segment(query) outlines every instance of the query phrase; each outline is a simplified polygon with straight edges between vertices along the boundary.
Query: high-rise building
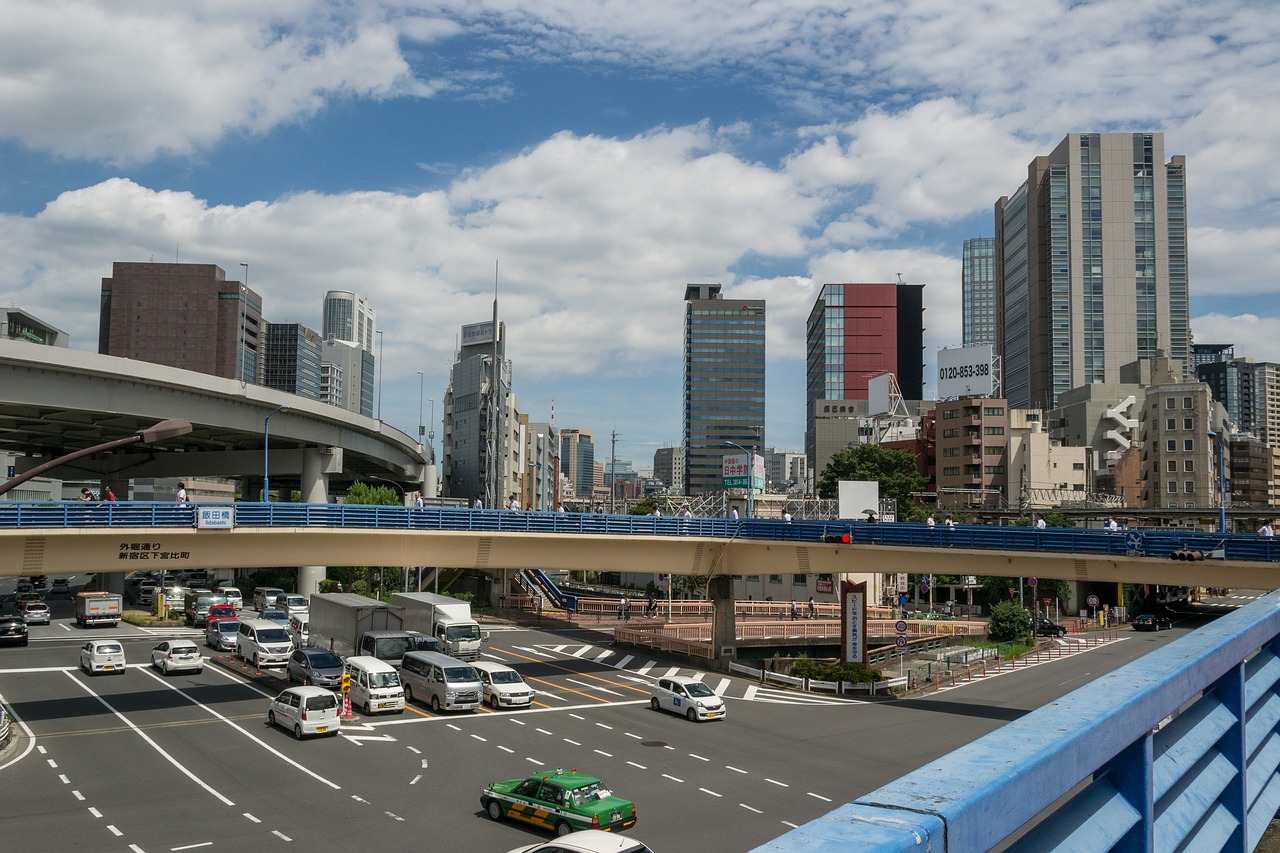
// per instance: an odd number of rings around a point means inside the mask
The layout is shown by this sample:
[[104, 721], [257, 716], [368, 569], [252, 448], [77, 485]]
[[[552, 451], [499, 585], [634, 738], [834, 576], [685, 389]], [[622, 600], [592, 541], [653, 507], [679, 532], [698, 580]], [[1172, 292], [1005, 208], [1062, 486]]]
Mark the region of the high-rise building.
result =
[[741, 453], [727, 441], [758, 452], [765, 443], [765, 340], [766, 307], [763, 299], [724, 299], [719, 284], [687, 284], [685, 294], [683, 424], [686, 493], [692, 495], [722, 489], [723, 456]]
[[998, 319], [996, 349], [1002, 360], [1004, 393], [1013, 407], [1052, 409], [1066, 390], [1093, 383], [1118, 383], [1120, 366], [1156, 356], [1158, 348], [1189, 370], [1190, 346], [1185, 158], [1178, 155], [1165, 160], [1161, 133], [1069, 133], [1050, 155], [1036, 157], [1028, 166], [1028, 178], [1013, 195], [999, 198], [995, 206], [995, 270]]
[[593, 497], [595, 459], [594, 452], [594, 435], [592, 430], [561, 429], [559, 434], [561, 443], [560, 460], [561, 472], [571, 487], [571, 492], [565, 496], [589, 500]]
[[1191, 368], [1193, 372], [1202, 364], [1206, 364], [1234, 360], [1234, 344], [1213, 344], [1193, 343], [1191, 347]]
[[670, 494], [684, 494], [684, 451], [682, 447], [665, 447], [655, 450], [653, 462], [653, 471], [654, 477], [662, 482]]
[[327, 291], [323, 301], [323, 349], [321, 371], [321, 398], [332, 405], [370, 417], [374, 417], [374, 404], [377, 365], [374, 345], [377, 333], [376, 315], [365, 299], [350, 291]]
[[323, 339], [349, 342], [368, 352], [373, 353], [376, 330], [376, 314], [369, 306], [366, 300], [353, 292], [345, 291], [329, 291], [325, 293], [323, 305]]
[[310, 399], [321, 400], [321, 365], [323, 358], [323, 343], [318, 333], [299, 323], [274, 323], [266, 322], [262, 361], [262, 384], [266, 387], [288, 392]]
[[[1208, 386], [1202, 382], [1174, 383], [1149, 385], [1141, 415], [1141, 430], [1144, 452], [1142, 456], [1142, 501], [1147, 508], [1209, 508], [1218, 506], [1220, 492], [1229, 498], [1231, 461], [1229, 453], [1230, 440], [1225, 408], [1211, 398]], [[1218, 468], [1219, 462], [1224, 467], [1220, 475]]]
[[1228, 360], [1203, 363], [1196, 368], [1196, 378], [1208, 385], [1214, 400], [1224, 406], [1228, 417], [1237, 432], [1253, 435], [1269, 446], [1280, 448], [1280, 364], [1268, 362], [1257, 362], [1249, 358], [1232, 358]]
[[226, 281], [224, 270], [213, 264], [147, 263], [115, 262], [111, 276], [101, 279], [99, 353], [170, 366], [206, 374], [256, 383], [259, 377], [261, 298], [239, 281]]
[[1000, 506], [1008, 489], [1009, 415], [1005, 399], [972, 397], [940, 402], [936, 411], [936, 438], [938, 505], [942, 509]]
[[966, 239], [963, 245], [962, 280], [962, 338], [964, 346], [996, 342], [996, 306], [994, 264], [994, 238], [983, 237]]
[[462, 344], [452, 369], [444, 400], [444, 452], [443, 495], [481, 500], [486, 508], [501, 507], [512, 490], [513, 475], [509, 463], [512, 458], [509, 419], [515, 410], [512, 394], [510, 365], [505, 361], [505, 324], [488, 321], [462, 326]]
[[904, 400], [919, 400], [923, 393], [923, 285], [899, 283], [880, 284], [834, 283], [823, 285], [808, 318], [806, 330], [806, 414], [805, 451], [810, 471], [817, 474], [825, 464], [817, 450], [816, 423], [820, 401], [863, 401], [862, 412], [865, 416], [869, 380], [885, 373], [893, 373]]

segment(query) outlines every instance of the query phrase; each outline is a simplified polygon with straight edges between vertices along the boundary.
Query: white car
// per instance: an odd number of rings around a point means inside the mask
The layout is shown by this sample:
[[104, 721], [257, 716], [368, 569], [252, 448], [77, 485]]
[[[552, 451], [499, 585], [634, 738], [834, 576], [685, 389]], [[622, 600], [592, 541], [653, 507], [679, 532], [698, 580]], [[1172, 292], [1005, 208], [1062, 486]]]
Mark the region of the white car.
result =
[[80, 652], [80, 668], [85, 672], [91, 675], [100, 672], [116, 672], [123, 674], [126, 669], [126, 665], [123, 647], [118, 641], [106, 640], [91, 640], [83, 645]]
[[204, 667], [204, 657], [195, 641], [185, 639], [164, 641], [151, 650], [151, 665], [165, 674], [181, 670], [194, 670], [197, 674], [202, 672]]
[[689, 721], [724, 719], [727, 714], [727, 709], [722, 698], [700, 680], [689, 676], [674, 675], [660, 678], [653, 689], [650, 704], [653, 710], [668, 710], [686, 716]]
[[286, 689], [272, 700], [268, 712], [268, 722], [291, 731], [298, 740], [307, 735], [323, 734], [338, 735], [341, 724], [339, 699], [332, 691], [316, 686], [299, 686]]
[[592, 829], [587, 829], [569, 833], [554, 840], [514, 848], [509, 853], [594, 853], [653, 853], [652, 849], [641, 842], [627, 836], [615, 833]]
[[506, 665], [490, 662], [475, 662], [471, 665], [479, 673], [483, 692], [483, 701], [496, 710], [502, 707], [529, 707], [532, 701], [533, 691], [517, 671]]
[[232, 604], [238, 611], [243, 609], [243, 596], [241, 592], [237, 587], [229, 585], [221, 586], [215, 591], [226, 596], [228, 603]]

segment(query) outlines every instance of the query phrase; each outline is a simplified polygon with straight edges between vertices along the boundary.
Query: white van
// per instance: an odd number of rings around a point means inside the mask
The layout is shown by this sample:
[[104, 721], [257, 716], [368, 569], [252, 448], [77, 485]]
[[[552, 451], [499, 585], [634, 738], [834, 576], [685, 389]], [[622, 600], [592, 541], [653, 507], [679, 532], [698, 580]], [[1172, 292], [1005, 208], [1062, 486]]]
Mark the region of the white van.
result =
[[287, 665], [288, 657], [292, 650], [293, 644], [288, 630], [275, 622], [253, 619], [241, 620], [237, 632], [235, 656], [246, 661], [251, 661], [257, 666], [278, 665], [282, 666]]
[[530, 707], [534, 692], [517, 671], [506, 665], [493, 662], [476, 661], [471, 664], [479, 674], [483, 688], [483, 699], [495, 710], [504, 707]]
[[289, 630], [294, 644], [296, 648], [302, 648], [308, 646], [309, 636], [309, 614], [291, 615]]
[[483, 690], [479, 675], [473, 665], [437, 652], [415, 651], [404, 655], [401, 671], [407, 701], [417, 701], [429, 704], [433, 711], [452, 710], [463, 710], [472, 711], [480, 706]]
[[366, 715], [388, 711], [400, 714], [405, 710], [405, 693], [396, 669], [387, 663], [374, 657], [357, 655], [345, 659], [345, 671], [350, 677], [350, 701], [354, 707], [362, 708]]

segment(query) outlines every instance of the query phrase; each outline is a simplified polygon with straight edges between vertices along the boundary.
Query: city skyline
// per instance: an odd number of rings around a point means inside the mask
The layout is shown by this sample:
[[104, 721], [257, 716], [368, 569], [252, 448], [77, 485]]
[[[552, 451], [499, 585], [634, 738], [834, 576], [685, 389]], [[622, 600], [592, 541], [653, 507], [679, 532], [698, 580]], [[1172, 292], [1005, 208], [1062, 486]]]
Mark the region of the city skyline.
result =
[[767, 443], [785, 451], [803, 447], [805, 317], [824, 283], [895, 280], [924, 285], [926, 396], [938, 347], [959, 345], [962, 241], [993, 235], [992, 202], [1024, 180], [1026, 164], [1070, 132], [1162, 132], [1167, 151], [1187, 155], [1191, 318], [1196, 341], [1235, 344], [1236, 355], [1280, 362], [1280, 226], [1275, 219], [1280, 180], [1269, 167], [1277, 123], [1280, 17], [1255, 4], [1090, 3], [1025, 11], [1017, 4], [964, 8], [889, 3], [813, 9], [724, 0], [713, 15], [695, 6], [575, 3], [515, 10], [494, 2], [222, 8], [80, 1], [70, 17], [57, 6], [2, 0], [6, 87], [0, 87], [1, 299], [67, 331], [76, 350], [97, 350], [97, 285], [117, 260], [216, 264], [262, 295], [264, 320], [321, 328], [318, 306], [326, 291], [356, 292], [377, 310], [385, 356], [379, 408], [385, 421], [414, 435], [424, 395], [439, 419], [458, 327], [487, 315], [496, 285], [522, 412], [559, 426], [619, 432], [618, 454], [648, 464], [656, 448], [681, 443], [680, 295], [687, 281], [720, 282], [727, 298], [768, 300]]

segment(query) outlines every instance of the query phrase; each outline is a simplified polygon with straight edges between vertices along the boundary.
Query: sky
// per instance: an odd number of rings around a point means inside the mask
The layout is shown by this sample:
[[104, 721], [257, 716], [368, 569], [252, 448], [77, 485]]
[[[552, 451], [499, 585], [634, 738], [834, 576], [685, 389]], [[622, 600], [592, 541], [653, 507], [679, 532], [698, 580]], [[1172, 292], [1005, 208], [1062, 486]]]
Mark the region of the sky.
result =
[[72, 348], [96, 352], [99, 283], [116, 261], [212, 262], [262, 295], [264, 318], [319, 328], [324, 291], [353, 290], [367, 297], [383, 330], [380, 416], [411, 435], [434, 412], [438, 448], [444, 389], [461, 325], [489, 319], [496, 287], [521, 412], [564, 428], [595, 429], [603, 458], [616, 431], [618, 456], [648, 469], [655, 449], [681, 443], [683, 294], [686, 282], [721, 282], [726, 297], [767, 299], [767, 446], [803, 450], [805, 321], [823, 282], [924, 283], [926, 378], [941, 347], [959, 345], [962, 240], [993, 235], [992, 205], [1025, 181], [1027, 165], [1071, 132], [1164, 132], [1166, 156], [1187, 156], [1192, 329], [1196, 342], [1235, 344], [1235, 355], [1280, 362], [1280, 7], [1269, 0], [1101, 0], [1097, 2], [906, 0], [645, 0], [439, 0], [278, 0], [0, 0], [0, 299], [68, 332]]

